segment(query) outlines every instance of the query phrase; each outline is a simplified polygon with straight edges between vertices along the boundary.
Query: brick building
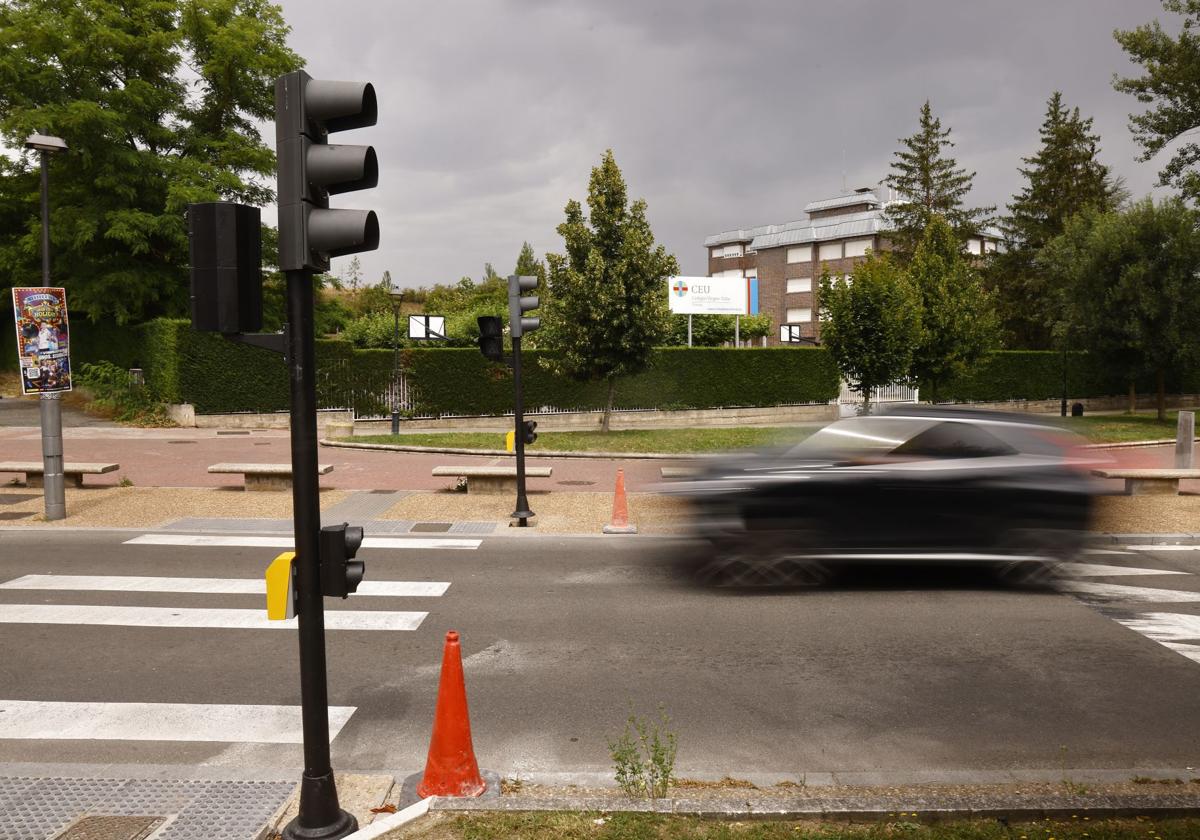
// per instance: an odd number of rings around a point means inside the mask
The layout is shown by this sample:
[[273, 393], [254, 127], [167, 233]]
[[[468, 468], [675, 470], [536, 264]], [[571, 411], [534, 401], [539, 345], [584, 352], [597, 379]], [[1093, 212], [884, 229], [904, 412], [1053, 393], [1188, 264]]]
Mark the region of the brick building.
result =
[[[741, 276], [758, 278], [760, 312], [770, 316], [774, 327], [768, 344], [780, 345], [778, 325], [798, 325], [802, 336], [819, 340], [817, 296], [820, 278], [826, 269], [834, 276], [846, 276], [871, 251], [888, 250], [886, 222], [883, 217], [884, 204], [871, 188], [861, 188], [849, 194], [812, 202], [804, 207], [805, 218], [783, 224], [728, 231], [707, 237], [709, 276]], [[981, 256], [994, 250], [999, 240], [998, 231], [988, 230], [982, 237], [969, 239], [967, 251]]]

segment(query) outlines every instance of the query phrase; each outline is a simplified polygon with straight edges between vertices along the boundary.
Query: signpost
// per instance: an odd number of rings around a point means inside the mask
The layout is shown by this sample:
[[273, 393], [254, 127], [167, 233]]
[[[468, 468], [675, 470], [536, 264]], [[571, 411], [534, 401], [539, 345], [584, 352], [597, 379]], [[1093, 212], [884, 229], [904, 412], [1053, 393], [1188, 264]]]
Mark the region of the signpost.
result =
[[667, 279], [669, 309], [674, 314], [688, 314], [688, 347], [692, 346], [692, 314], [735, 315], [735, 344], [740, 345], [740, 316], [759, 313], [759, 287], [757, 278], [733, 277], [688, 277], [680, 276]]
[[419, 314], [409, 315], [408, 337], [412, 340], [446, 340], [445, 325], [445, 316]]

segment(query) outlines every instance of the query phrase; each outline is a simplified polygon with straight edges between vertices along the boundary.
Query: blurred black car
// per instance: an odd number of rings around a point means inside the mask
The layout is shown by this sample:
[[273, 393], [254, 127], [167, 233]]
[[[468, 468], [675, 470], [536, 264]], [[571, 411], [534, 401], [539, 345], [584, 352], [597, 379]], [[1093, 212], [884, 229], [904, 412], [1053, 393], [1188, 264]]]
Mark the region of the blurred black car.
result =
[[1009, 580], [1034, 583], [1051, 577], [1055, 564], [1073, 557], [1081, 548], [1097, 488], [1089, 473], [1097, 459], [1079, 447], [1083, 440], [1046, 421], [1009, 413], [907, 406], [881, 414], [836, 421], [791, 448], [731, 455], [708, 462], [694, 478], [664, 488], [692, 502], [695, 532], [711, 543], [712, 552], [691, 559], [694, 574], [706, 582], [745, 585], [821, 582], [834, 564], [850, 562], [991, 563]]

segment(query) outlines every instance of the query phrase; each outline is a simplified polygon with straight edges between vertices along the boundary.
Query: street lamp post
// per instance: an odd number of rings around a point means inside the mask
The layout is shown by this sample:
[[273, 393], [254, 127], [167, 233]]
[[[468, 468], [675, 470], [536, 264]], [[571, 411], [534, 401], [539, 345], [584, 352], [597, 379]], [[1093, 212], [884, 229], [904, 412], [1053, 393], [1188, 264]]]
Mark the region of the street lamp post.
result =
[[392, 409], [391, 414], [391, 435], [399, 435], [399, 375], [398, 356], [399, 334], [399, 316], [401, 308], [403, 291], [391, 291], [390, 295], [394, 318], [393, 347]]
[[[65, 492], [63, 468], [62, 426], [60, 393], [56, 392], [44, 392], [39, 395], [39, 408], [43, 457], [43, 479], [45, 516], [47, 520], [59, 520], [65, 518]], [[30, 135], [25, 142], [25, 147], [39, 151], [41, 176], [41, 225], [42, 281], [44, 286], [50, 286], [50, 248], [48, 192], [48, 156], [53, 153], [67, 150], [67, 144], [62, 138], [35, 133]]]

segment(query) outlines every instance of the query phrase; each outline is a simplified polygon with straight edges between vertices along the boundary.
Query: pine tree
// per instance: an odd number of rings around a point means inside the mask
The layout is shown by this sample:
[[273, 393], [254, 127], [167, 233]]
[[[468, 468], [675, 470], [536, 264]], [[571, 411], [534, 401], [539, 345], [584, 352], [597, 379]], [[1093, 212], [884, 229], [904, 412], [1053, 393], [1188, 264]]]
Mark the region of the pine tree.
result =
[[987, 222], [995, 207], [967, 209], [962, 204], [970, 191], [975, 173], [958, 167], [956, 161], [944, 153], [956, 145], [949, 139], [950, 128], [943, 129], [940, 120], [933, 116], [928, 99], [921, 108], [919, 130], [914, 135], [900, 140], [903, 148], [893, 154], [892, 171], [884, 180], [885, 185], [897, 191], [901, 198], [887, 206], [885, 218], [892, 228], [889, 237], [897, 254], [903, 259], [910, 257], [935, 213], [945, 218], [961, 240], [977, 233]]
[[607, 431], [618, 377], [640, 373], [648, 364], [651, 351], [668, 335], [668, 311], [665, 280], [678, 272], [677, 261], [660, 245], [656, 246], [646, 215], [646, 201], [628, 202], [625, 181], [610, 149], [591, 173], [587, 202], [589, 214], [586, 218], [580, 203], [572, 198], [565, 207], [566, 220], [556, 228], [565, 243], [566, 254], [547, 254], [548, 280], [543, 303], [543, 346], [557, 352], [545, 362], [554, 371], [580, 381], [605, 381], [609, 389], [601, 429]]
[[1046, 348], [1052, 345], [1052, 325], [1059, 317], [1044, 269], [1036, 265], [1037, 254], [1049, 241], [1063, 233], [1068, 217], [1090, 207], [1104, 212], [1113, 209], [1124, 199], [1124, 190], [1107, 167], [1098, 161], [1099, 138], [1092, 130], [1092, 118], [1082, 119], [1078, 108], [1070, 109], [1062, 103], [1061, 92], [1055, 91], [1048, 100], [1045, 119], [1039, 131], [1041, 146], [1036, 154], [1022, 159], [1025, 166], [1019, 169], [1027, 184], [1008, 206], [1009, 214], [1001, 221], [1006, 241], [1005, 251], [994, 255], [988, 272], [991, 284], [997, 294], [1009, 345], [1026, 348]]
[[545, 265], [537, 259], [534, 250], [528, 242], [524, 242], [518, 257], [513, 273], [520, 276], [536, 276], [541, 281], [545, 279]]

